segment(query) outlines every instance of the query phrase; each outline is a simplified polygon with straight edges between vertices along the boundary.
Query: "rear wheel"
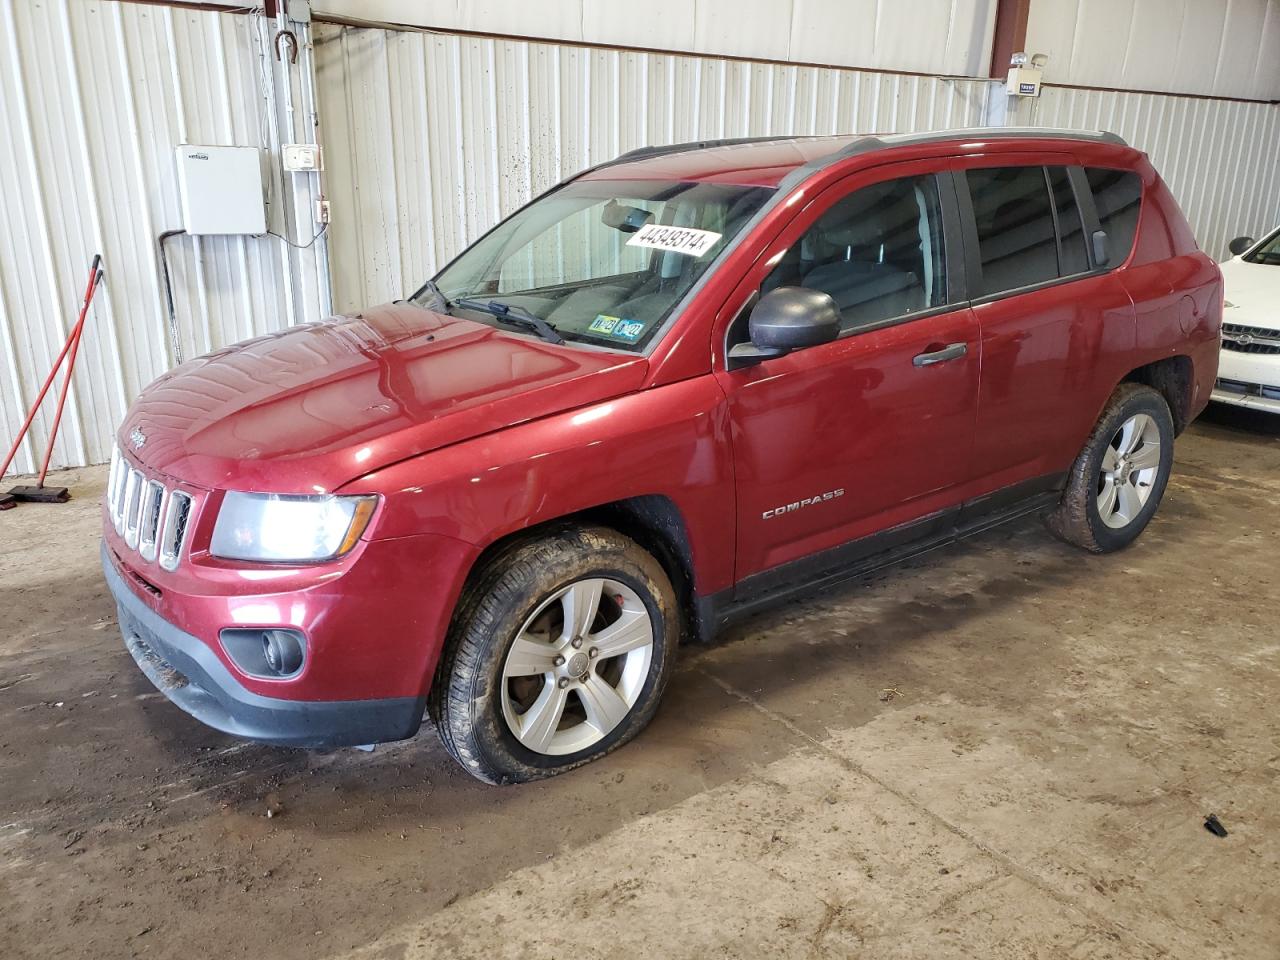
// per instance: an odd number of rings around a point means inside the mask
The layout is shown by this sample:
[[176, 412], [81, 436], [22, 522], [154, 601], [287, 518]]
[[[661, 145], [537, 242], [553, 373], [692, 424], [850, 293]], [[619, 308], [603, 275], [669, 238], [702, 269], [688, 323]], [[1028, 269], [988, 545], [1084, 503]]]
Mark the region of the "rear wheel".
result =
[[678, 637], [677, 605], [669, 580], [658, 561], [632, 541], [606, 528], [577, 528], [518, 545], [496, 556], [474, 580], [459, 609], [431, 696], [431, 710], [446, 749], [474, 776], [491, 783], [521, 782], [557, 774], [604, 755], [634, 737], [651, 719], [671, 671]]
[[1157, 509], [1168, 482], [1173, 458], [1174, 424], [1166, 401], [1159, 392], [1143, 384], [1125, 383], [1116, 389], [1073, 467], [1058, 507], [1048, 518], [1049, 528], [1063, 540], [1093, 552], [1109, 552], [1127, 546], [1141, 533]]

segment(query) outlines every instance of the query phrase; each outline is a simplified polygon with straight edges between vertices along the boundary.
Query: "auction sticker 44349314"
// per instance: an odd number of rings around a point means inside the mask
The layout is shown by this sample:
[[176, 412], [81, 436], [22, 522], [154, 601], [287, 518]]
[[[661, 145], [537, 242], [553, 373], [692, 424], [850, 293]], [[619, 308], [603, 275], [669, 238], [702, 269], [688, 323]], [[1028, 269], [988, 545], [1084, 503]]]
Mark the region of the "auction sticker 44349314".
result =
[[707, 252], [721, 237], [721, 233], [693, 228], [673, 226], [650, 223], [641, 228], [627, 241], [627, 245], [666, 250], [686, 254], [696, 258]]

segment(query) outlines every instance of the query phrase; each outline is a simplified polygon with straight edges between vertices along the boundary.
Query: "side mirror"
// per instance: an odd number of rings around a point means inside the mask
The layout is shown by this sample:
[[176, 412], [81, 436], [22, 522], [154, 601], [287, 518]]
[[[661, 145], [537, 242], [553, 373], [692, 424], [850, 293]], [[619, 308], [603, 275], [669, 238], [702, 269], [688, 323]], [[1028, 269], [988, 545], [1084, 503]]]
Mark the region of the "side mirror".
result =
[[1230, 241], [1228, 245], [1229, 252], [1234, 256], [1239, 256], [1255, 245], [1255, 239], [1247, 236], [1240, 236]]
[[1098, 230], [1093, 232], [1091, 239], [1095, 266], [1104, 267], [1110, 265], [1110, 254], [1109, 237], [1105, 230]]
[[776, 288], [760, 298], [749, 316], [750, 342], [737, 344], [729, 352], [730, 359], [740, 366], [783, 355], [797, 349], [819, 345], [836, 339], [840, 331], [840, 315], [838, 307], [830, 295], [818, 290], [786, 286]]

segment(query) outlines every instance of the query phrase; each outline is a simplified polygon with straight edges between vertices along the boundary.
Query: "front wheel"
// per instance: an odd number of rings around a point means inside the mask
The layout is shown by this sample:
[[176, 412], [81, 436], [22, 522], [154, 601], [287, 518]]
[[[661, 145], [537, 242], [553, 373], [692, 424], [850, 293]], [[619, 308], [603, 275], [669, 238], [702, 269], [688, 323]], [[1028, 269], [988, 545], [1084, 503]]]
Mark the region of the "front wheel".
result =
[[1157, 510], [1172, 470], [1174, 426], [1167, 402], [1159, 392], [1142, 384], [1124, 383], [1114, 392], [1072, 469], [1059, 505], [1047, 520], [1049, 527], [1059, 538], [1093, 552], [1110, 552], [1127, 546], [1140, 534]]
[[598, 758], [633, 738], [652, 718], [673, 666], [679, 621], [674, 591], [661, 565], [636, 543], [610, 529], [590, 527], [566, 529], [544, 539], [524, 542], [497, 555], [476, 577], [460, 605], [429, 701], [444, 747], [471, 775], [490, 783], [522, 782], [554, 775]]

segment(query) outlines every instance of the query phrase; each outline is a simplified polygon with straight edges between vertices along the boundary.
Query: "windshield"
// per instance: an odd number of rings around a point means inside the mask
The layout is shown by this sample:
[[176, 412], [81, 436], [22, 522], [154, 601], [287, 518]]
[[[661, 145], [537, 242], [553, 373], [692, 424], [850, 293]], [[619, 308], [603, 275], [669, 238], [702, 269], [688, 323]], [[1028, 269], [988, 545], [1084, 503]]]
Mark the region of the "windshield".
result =
[[[678, 302], [774, 190], [770, 188], [695, 182], [577, 180], [522, 209], [463, 253], [434, 279], [448, 311], [501, 327], [538, 333], [526, 313], [553, 327], [542, 335], [638, 352], [648, 345]], [[420, 304], [441, 310], [437, 292], [429, 286], [416, 296]]]
[[1280, 265], [1280, 231], [1278, 231], [1252, 253], [1242, 259], [1248, 262], [1263, 264]]

